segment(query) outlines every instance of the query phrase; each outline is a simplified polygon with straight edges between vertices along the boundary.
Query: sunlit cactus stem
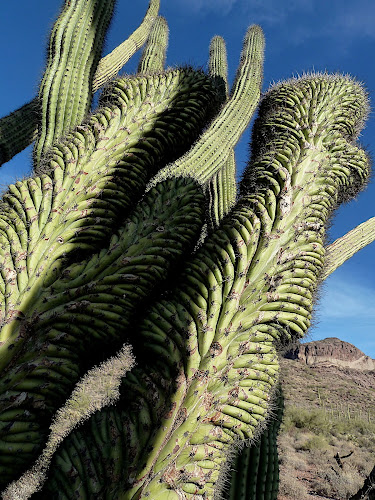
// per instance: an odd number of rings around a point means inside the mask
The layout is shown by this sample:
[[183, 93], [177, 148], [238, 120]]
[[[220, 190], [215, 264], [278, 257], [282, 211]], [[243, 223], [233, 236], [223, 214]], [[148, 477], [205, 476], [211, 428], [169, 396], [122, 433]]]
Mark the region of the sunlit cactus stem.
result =
[[158, 16], [155, 21], [151, 30], [150, 35], [143, 51], [138, 67], [138, 73], [144, 73], [159, 72], [163, 70], [165, 65], [169, 34], [168, 25], [166, 19], [161, 16]]
[[87, 114], [90, 108], [93, 95], [92, 80], [95, 73], [100, 59], [105, 36], [113, 11], [115, 0], [88, 0], [84, 2], [77, 0], [66, 1], [62, 11], [52, 30], [49, 45], [47, 67], [39, 91], [39, 98], [41, 109], [39, 132], [35, 147], [35, 158], [36, 164], [40, 163], [42, 156], [52, 145], [55, 140], [61, 137], [81, 122]]

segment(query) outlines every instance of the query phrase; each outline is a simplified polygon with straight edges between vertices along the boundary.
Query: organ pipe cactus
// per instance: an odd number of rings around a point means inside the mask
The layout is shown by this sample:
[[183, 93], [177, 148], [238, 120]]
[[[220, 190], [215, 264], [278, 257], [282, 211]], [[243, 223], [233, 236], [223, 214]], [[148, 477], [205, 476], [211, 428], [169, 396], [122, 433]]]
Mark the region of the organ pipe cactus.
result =
[[[264, 96], [253, 131], [252, 157], [236, 192], [234, 148], [257, 107], [261, 91], [264, 39], [261, 27], [251, 26], [246, 35], [235, 81], [229, 93], [227, 84], [225, 44], [218, 36], [211, 42], [208, 74], [187, 67], [164, 71], [168, 29], [165, 19], [157, 18], [158, 2], [152, 0], [143, 23], [129, 40], [100, 62], [101, 47], [112, 9], [113, 1], [67, 0], [51, 33], [49, 59], [37, 100], [0, 121], [0, 140], [3, 162], [36, 136], [34, 129], [19, 124], [26, 112], [40, 116], [35, 146], [34, 175], [9, 187], [0, 206], [0, 292], [2, 300], [0, 342], [0, 480], [4, 498], [110, 498], [137, 499], [213, 498], [221, 493], [233, 454], [242, 441], [250, 441], [260, 434], [270, 413], [279, 372], [278, 347], [303, 336], [309, 327], [316, 288], [325, 272], [325, 224], [338, 203], [358, 192], [369, 177], [369, 158], [354, 142], [368, 112], [367, 96], [359, 84], [344, 76], [314, 75], [278, 84]], [[126, 61], [150, 34], [136, 76], [115, 78], [104, 88], [98, 110], [87, 116], [94, 91]], [[331, 247], [331, 262], [335, 260], [336, 247]]]

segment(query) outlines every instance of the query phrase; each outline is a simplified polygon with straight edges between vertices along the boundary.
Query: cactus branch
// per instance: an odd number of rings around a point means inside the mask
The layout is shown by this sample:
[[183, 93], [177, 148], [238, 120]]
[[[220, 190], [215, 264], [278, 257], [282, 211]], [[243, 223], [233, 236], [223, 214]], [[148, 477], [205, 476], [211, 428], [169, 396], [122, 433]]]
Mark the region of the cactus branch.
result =
[[129, 59], [133, 56], [135, 52], [139, 50], [148, 38], [151, 29], [157, 17], [160, 3], [160, 0], [150, 0], [148, 9], [144, 19], [140, 26], [130, 35], [130, 37], [117, 47], [109, 54], [102, 59], [99, 64], [93, 80], [93, 90], [94, 92], [101, 87], [107, 82], [113, 78]]
[[223, 96], [223, 100], [228, 99], [228, 72], [227, 55], [225, 42], [223, 38], [219, 36], [215, 36], [211, 41], [209, 49], [209, 61], [208, 63], [209, 73], [215, 80], [217, 85], [221, 90]]
[[249, 123], [259, 101], [262, 79], [264, 44], [264, 36], [260, 27], [255, 25], [249, 28], [245, 38], [239, 66], [236, 77], [230, 97], [211, 124], [191, 150], [173, 164], [168, 166], [156, 176], [151, 185], [155, 184], [164, 178], [178, 176], [192, 176], [204, 185], [213, 175], [221, 169], [227, 158], [228, 150], [234, 147]]
[[74, 0], [66, 3], [52, 30], [49, 45], [47, 67], [39, 91], [39, 97], [41, 109], [41, 122], [34, 150], [35, 162], [39, 164], [43, 155], [50, 149], [53, 143], [65, 133], [71, 130], [83, 120], [89, 111], [93, 95], [92, 80], [100, 58], [105, 35], [111, 19], [114, 6], [114, 0]]
[[163, 71], [165, 64], [169, 33], [167, 21], [164, 17], [158, 16], [153, 25], [148, 39], [142, 54], [138, 67], [138, 73], [144, 74], [156, 72], [157, 73]]
[[375, 240], [375, 217], [372, 217], [349, 232], [336, 240], [326, 248], [326, 262], [324, 270], [323, 269], [322, 279], [326, 279], [331, 274], [340, 266], [360, 250]]

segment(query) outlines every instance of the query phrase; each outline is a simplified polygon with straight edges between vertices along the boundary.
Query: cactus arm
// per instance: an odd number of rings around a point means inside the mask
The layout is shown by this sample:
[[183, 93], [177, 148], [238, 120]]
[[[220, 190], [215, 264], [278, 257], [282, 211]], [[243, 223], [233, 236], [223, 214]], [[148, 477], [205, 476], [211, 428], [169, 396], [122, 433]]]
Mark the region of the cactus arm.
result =
[[249, 123], [259, 101], [262, 78], [264, 43], [263, 32], [259, 26], [254, 25], [249, 28], [245, 38], [239, 66], [230, 98], [198, 141], [188, 153], [164, 169], [155, 177], [150, 185], [157, 183], [164, 178], [176, 176], [192, 176], [204, 185], [222, 166], [224, 157], [226, 162], [229, 149], [234, 147]]
[[221, 90], [222, 95], [224, 100], [228, 99], [228, 93], [229, 89], [228, 84], [228, 72], [227, 55], [225, 42], [223, 38], [219, 36], [216, 36], [211, 39], [209, 50], [209, 59], [208, 64], [209, 74], [213, 77], [216, 82], [216, 84]]
[[35, 99], [10, 114], [0, 119], [0, 165], [4, 164], [28, 146], [36, 139], [37, 135], [38, 104]]
[[166, 20], [163, 16], [158, 16], [153, 25], [148, 39], [142, 54], [138, 67], [138, 73], [144, 74], [163, 71], [165, 65], [169, 34], [168, 25]]
[[36, 165], [40, 165], [41, 158], [57, 139], [80, 123], [85, 117], [90, 109], [92, 98], [92, 79], [100, 58], [105, 35], [113, 12], [114, 0], [93, 0], [87, 1], [75, 0], [66, 3], [52, 30], [49, 45], [49, 52], [46, 70], [40, 86], [39, 95], [41, 110], [41, 122], [34, 150], [34, 160]]
[[262, 432], [261, 436], [254, 440], [250, 446], [245, 446], [238, 454], [232, 466], [232, 470], [229, 477], [230, 483], [227, 500], [276, 500], [278, 495], [279, 475], [278, 453], [277, 446], [277, 438], [282, 419], [284, 406], [281, 385], [278, 385], [275, 404], [275, 412], [268, 420], [266, 429]]
[[93, 90], [94, 92], [101, 87], [107, 82], [112, 79], [130, 58], [140, 49], [147, 39], [150, 33], [152, 27], [157, 17], [160, 3], [160, 0], [150, 0], [149, 6], [146, 15], [140, 26], [130, 35], [130, 37], [117, 47], [109, 54], [102, 59], [99, 64], [93, 80]]
[[[218, 226], [223, 217], [228, 213], [235, 203], [236, 197], [236, 171], [235, 156], [233, 148], [227, 154], [227, 158], [222, 167], [216, 174], [212, 176], [207, 185], [208, 201], [208, 208], [209, 214], [208, 221], [211, 231]], [[224, 100], [228, 100], [228, 90], [227, 71], [228, 73], [225, 41], [220, 37], [216, 36], [211, 40], [209, 55], [209, 73], [212, 77], [221, 91]]]
[[357, 252], [375, 240], [375, 217], [372, 217], [349, 232], [336, 240], [326, 248], [326, 264], [321, 278], [324, 280], [346, 261], [352, 257]]
[[223, 217], [229, 213], [231, 209], [235, 204], [236, 198], [236, 171], [235, 154], [233, 150], [232, 150], [223, 166], [209, 181], [207, 185], [208, 201], [208, 208], [209, 214], [208, 218], [211, 231], [216, 227], [218, 227]]

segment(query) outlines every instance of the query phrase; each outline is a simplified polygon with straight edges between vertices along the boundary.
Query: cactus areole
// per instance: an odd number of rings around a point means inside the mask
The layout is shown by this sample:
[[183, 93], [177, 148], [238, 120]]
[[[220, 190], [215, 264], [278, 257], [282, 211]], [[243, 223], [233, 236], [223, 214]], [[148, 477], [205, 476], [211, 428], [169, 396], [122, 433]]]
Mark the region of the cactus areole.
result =
[[[275, 390], [279, 376], [278, 352], [280, 347], [303, 336], [309, 327], [318, 283], [341, 263], [351, 235], [331, 249], [326, 267], [325, 232], [328, 219], [341, 202], [358, 193], [369, 177], [369, 159], [355, 141], [368, 113], [368, 97], [359, 82], [340, 75], [315, 74], [277, 84], [263, 96], [252, 134], [252, 155], [239, 183], [236, 179], [235, 148], [259, 103], [262, 84], [264, 37], [260, 26], [249, 26], [232, 88], [228, 86], [225, 41], [215, 36], [209, 47], [208, 72], [185, 66], [165, 70], [168, 29], [166, 20], [158, 16], [159, 0], [152, 0], [141, 26], [107, 57], [102, 57], [102, 44], [115, 6], [112, 0], [67, 0], [51, 32], [46, 69], [36, 99], [0, 121], [0, 161], [4, 163], [34, 140], [34, 175], [9, 186], [0, 203], [0, 481], [4, 499], [161, 499], [222, 499], [225, 483], [231, 480], [230, 498], [277, 498], [276, 429], [265, 435], [254, 455], [247, 454], [235, 462], [239, 472], [229, 475], [235, 451], [259, 438], [275, 406]], [[144, 44], [136, 75], [116, 77], [118, 70]], [[104, 85], [97, 110], [89, 114], [94, 93]], [[335, 266], [336, 247], [343, 250]]]

